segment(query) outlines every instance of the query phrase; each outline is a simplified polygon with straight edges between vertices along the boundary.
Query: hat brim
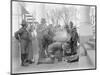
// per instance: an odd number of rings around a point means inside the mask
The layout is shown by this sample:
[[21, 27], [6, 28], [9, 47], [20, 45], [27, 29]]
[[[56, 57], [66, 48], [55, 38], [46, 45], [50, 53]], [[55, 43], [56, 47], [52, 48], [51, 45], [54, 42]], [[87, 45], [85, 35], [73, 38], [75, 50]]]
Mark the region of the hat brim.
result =
[[27, 25], [25, 24], [19, 24], [22, 25]]

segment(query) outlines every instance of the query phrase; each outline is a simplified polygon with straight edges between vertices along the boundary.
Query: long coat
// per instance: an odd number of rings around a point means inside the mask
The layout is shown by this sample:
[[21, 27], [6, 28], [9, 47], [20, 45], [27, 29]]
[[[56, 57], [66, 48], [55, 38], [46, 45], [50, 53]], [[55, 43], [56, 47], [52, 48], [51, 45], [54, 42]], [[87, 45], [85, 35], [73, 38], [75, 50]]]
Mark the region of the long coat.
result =
[[33, 58], [33, 46], [32, 48], [33, 44], [32, 46], [33, 42], [33, 38], [31, 32], [28, 32], [30, 41], [29, 40], [28, 47], [28, 51], [27, 49], [28, 53], [27, 51], [28, 55], [28, 60], [32, 60]]
[[28, 31], [24, 28], [22, 26], [22, 28], [18, 30], [15, 34], [15, 38], [20, 41], [21, 50], [21, 54], [27, 54], [28, 50], [27, 52], [28, 48], [28, 46], [30, 41]]
[[77, 52], [77, 42], [79, 42], [79, 37], [77, 31], [72, 30], [74, 31], [71, 32], [71, 45], [70, 43], [71, 47], [71, 50], [72, 54], [76, 54]]

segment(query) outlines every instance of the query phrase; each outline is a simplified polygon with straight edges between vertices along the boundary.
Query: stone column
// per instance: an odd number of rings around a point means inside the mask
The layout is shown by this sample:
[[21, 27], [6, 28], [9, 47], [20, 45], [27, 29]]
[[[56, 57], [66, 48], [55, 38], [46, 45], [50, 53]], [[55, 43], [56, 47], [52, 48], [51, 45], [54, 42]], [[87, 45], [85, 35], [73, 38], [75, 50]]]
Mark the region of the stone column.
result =
[[85, 23], [90, 24], [90, 7], [88, 6], [80, 6], [79, 11], [79, 17], [80, 23]]
[[79, 16], [79, 32], [80, 36], [92, 36], [93, 34], [91, 26], [90, 13], [90, 7], [88, 6], [80, 6], [78, 9], [79, 14], [78, 18]]
[[79, 11], [79, 17], [80, 23], [86, 23], [90, 24], [90, 7], [88, 6], [80, 6]]

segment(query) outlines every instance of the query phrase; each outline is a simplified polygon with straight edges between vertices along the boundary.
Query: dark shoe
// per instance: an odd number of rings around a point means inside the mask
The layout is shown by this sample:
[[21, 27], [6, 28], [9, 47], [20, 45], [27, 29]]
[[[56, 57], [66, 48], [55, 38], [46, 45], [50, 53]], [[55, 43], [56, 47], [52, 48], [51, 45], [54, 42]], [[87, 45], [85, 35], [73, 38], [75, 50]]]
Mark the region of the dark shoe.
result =
[[22, 63], [24, 64], [21, 64], [21, 66], [28, 66], [30, 64], [26, 63]]
[[28, 66], [29, 64], [29, 63], [25, 61], [23, 62], [22, 62], [21, 66]]
[[24, 66], [23, 62], [22, 64], [21, 62], [21, 66]]
[[31, 63], [35, 63], [34, 62], [30, 60], [26, 60], [26, 63], [33, 64]]
[[66, 62], [70, 63], [77, 62], [79, 61], [79, 57], [78, 55], [77, 59], [73, 60], [69, 60]]
[[29, 62], [28, 60], [29, 64], [35, 63], [34, 62], [30, 60]]

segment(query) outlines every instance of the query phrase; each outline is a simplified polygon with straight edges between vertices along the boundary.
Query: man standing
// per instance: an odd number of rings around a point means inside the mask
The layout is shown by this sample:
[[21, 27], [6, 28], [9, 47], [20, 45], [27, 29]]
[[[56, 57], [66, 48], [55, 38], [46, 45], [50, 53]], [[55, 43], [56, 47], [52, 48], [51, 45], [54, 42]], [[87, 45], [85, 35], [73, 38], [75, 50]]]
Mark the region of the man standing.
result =
[[66, 33], [67, 36], [64, 44], [62, 45], [63, 51], [64, 60], [66, 61], [66, 58], [68, 61], [68, 57], [71, 56], [71, 46], [72, 48], [71, 43], [71, 30], [72, 26], [71, 25], [69, 29], [69, 27], [66, 23], [65, 27]]
[[43, 48], [44, 38], [43, 37], [46, 25], [46, 21], [45, 18], [41, 18], [41, 23], [38, 25], [37, 30], [38, 36], [37, 37], [39, 44], [39, 61], [44, 58], [46, 57], [45, 52], [45, 50]]
[[78, 48], [77, 44], [79, 41], [79, 37], [75, 26], [74, 28], [73, 26], [72, 33], [71, 41], [72, 45], [72, 55], [75, 54], [77, 54], [77, 46]]
[[32, 48], [33, 44], [32, 46], [33, 43], [32, 43], [34, 39], [34, 36], [32, 36], [33, 28], [33, 26], [31, 24], [28, 29], [26, 30], [28, 30], [29, 40], [27, 54], [28, 52], [27, 62], [30, 64], [34, 63], [33, 62], [33, 46]]
[[21, 65], [23, 66], [27, 66], [29, 64], [25, 61], [27, 61], [28, 52], [27, 54], [28, 51], [27, 50], [29, 42], [29, 38], [28, 31], [26, 29], [28, 25], [27, 24], [25, 20], [22, 20], [22, 24], [21, 25], [22, 27], [16, 32], [15, 33], [15, 38], [20, 42], [21, 50], [21, 61], [22, 61]]
[[70, 41], [71, 51], [72, 56], [74, 52], [75, 54], [74, 48], [74, 44], [73, 46], [75, 39], [72, 39], [76, 37], [74, 36], [75, 34], [73, 28], [73, 22], [71, 20], [69, 26], [70, 35], [71, 35]]

